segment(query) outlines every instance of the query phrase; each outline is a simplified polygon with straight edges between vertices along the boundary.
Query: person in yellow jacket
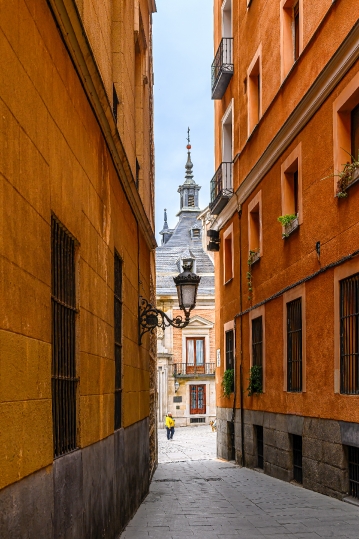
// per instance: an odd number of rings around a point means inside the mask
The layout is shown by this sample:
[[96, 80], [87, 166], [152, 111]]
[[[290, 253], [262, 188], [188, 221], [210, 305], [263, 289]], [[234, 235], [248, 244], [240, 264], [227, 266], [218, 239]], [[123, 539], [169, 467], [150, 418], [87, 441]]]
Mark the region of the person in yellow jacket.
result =
[[166, 417], [165, 426], [166, 426], [167, 434], [167, 439], [169, 440], [173, 440], [175, 422], [173, 418], [171, 413], [168, 413]]

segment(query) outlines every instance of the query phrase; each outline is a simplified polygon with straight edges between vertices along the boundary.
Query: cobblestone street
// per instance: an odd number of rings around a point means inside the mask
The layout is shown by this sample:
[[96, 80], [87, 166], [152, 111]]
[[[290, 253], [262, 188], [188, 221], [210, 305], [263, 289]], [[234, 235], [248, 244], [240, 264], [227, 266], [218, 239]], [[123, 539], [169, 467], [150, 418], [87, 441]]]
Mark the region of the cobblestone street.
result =
[[313, 492], [298, 486], [277, 480], [262, 473], [239, 467], [215, 458], [215, 435], [208, 426], [177, 429], [173, 441], [167, 441], [164, 430], [159, 430], [159, 465], [147, 497], [122, 535], [120, 539], [137, 539], [154, 538], [183, 539], [193, 537], [208, 539], [259, 539], [274, 537], [278, 539], [317, 539], [322, 538], [359, 539], [359, 508]]

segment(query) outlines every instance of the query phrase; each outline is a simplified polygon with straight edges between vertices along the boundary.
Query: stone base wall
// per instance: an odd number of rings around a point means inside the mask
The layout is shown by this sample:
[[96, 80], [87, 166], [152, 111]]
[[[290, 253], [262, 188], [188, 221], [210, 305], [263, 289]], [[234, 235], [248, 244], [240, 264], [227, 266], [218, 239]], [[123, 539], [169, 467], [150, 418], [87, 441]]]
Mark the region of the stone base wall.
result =
[[[264, 473], [285, 481], [294, 480], [293, 463], [293, 435], [302, 436], [302, 470], [304, 487], [342, 500], [348, 493], [348, 470], [347, 445], [359, 447], [359, 424], [322, 419], [256, 411], [244, 410], [243, 416], [244, 448], [244, 466], [251, 468], [256, 468], [258, 463], [256, 431], [255, 426], [263, 426], [263, 443]], [[217, 456], [231, 461], [233, 456], [230, 445], [228, 422], [232, 421], [232, 409], [217, 408]], [[242, 442], [240, 410], [236, 410], [234, 421], [235, 459], [238, 464], [242, 464]]]
[[125, 429], [121, 429], [102, 441], [71, 453], [55, 460], [52, 466], [37, 472], [7, 487], [0, 491], [0, 537], [12, 539], [97, 539], [101, 537], [116, 538], [133, 515], [149, 490], [149, 429], [148, 418]]

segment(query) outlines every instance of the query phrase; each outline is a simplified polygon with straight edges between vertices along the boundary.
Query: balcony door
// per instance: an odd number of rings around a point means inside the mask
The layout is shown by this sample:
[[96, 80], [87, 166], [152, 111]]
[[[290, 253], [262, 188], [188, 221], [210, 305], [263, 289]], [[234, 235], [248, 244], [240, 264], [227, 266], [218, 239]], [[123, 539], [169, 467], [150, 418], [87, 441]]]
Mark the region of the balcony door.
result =
[[206, 385], [190, 385], [190, 414], [206, 414]]
[[205, 370], [205, 347], [204, 338], [194, 337], [196, 338], [186, 338], [186, 355], [187, 361], [186, 370], [187, 374], [196, 373], [200, 373], [204, 374]]

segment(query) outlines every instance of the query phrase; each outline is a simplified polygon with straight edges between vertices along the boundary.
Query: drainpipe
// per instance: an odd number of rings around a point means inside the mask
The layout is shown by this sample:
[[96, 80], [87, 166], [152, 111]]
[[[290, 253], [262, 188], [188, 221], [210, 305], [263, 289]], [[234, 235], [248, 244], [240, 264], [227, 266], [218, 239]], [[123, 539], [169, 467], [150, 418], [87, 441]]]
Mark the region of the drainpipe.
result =
[[[245, 464], [244, 439], [244, 421], [243, 398], [243, 330], [243, 317], [237, 314], [234, 318], [234, 335], [236, 335], [236, 323], [238, 318], [240, 318], [239, 322], [240, 324], [239, 332], [240, 336], [240, 351], [239, 380], [240, 402], [241, 431], [241, 454], [242, 452], [241, 464], [244, 468]], [[239, 288], [240, 310], [240, 314], [242, 311], [242, 241], [241, 218], [242, 212], [241, 209], [238, 213], [239, 221], [239, 258], [240, 262], [239, 281]], [[237, 349], [237, 346], [234, 347]]]

